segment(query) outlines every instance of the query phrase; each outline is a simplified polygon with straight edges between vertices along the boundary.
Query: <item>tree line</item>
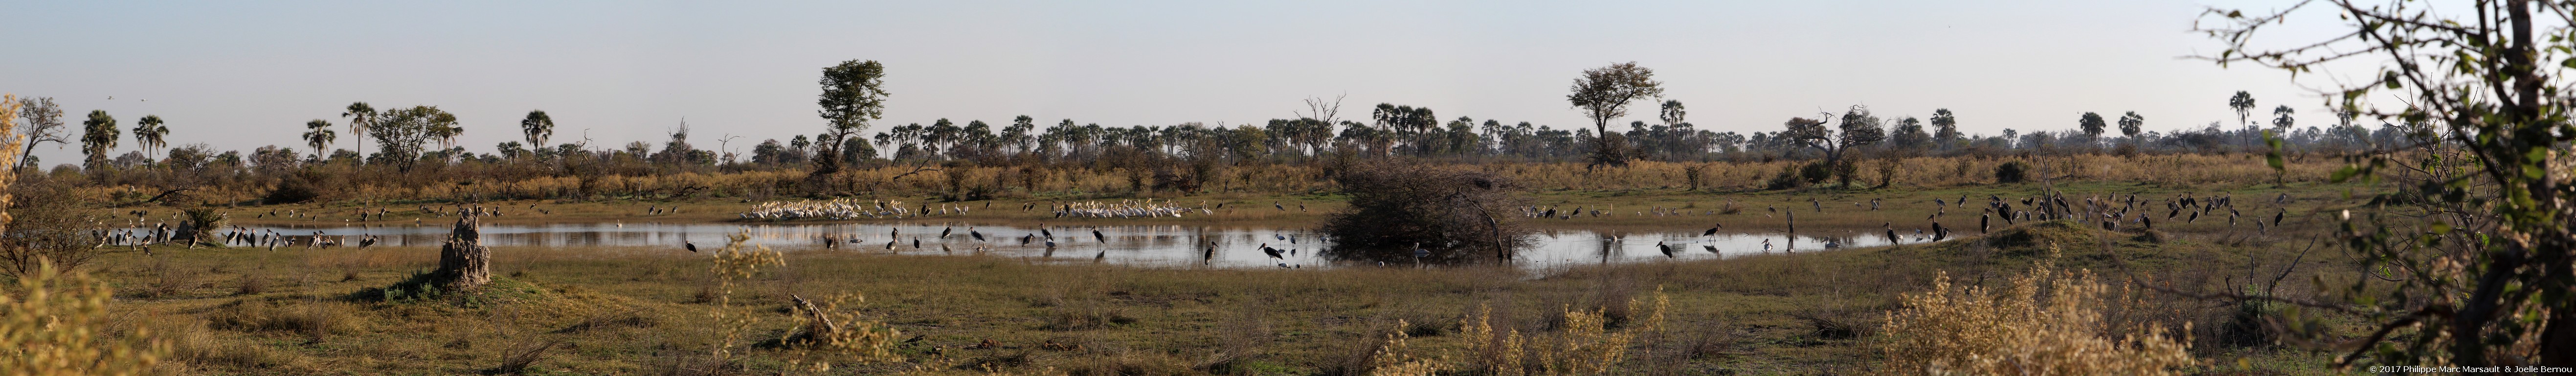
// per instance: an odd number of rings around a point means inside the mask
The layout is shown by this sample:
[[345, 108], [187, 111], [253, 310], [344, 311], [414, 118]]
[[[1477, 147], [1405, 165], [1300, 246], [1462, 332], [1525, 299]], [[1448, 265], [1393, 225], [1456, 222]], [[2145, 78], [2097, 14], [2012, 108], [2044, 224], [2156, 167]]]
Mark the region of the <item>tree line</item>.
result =
[[[552, 144], [556, 120], [543, 110], [532, 110], [517, 124], [520, 137], [479, 154], [455, 143], [465, 129], [455, 115], [430, 104], [380, 110], [363, 101], [341, 107], [337, 119], [313, 119], [302, 124], [301, 142], [311, 153], [272, 145], [248, 151], [219, 151], [201, 143], [168, 148], [171, 123], [158, 116], [145, 115], [126, 130], [107, 111], [91, 110], [75, 139], [66, 139], [61, 108], [50, 98], [22, 98], [20, 116], [32, 134], [26, 152], [46, 142], [78, 144], [85, 160], [56, 167], [90, 173], [138, 168], [232, 165], [251, 171], [284, 171], [310, 165], [347, 165], [409, 172], [423, 165], [449, 166], [466, 163], [547, 165], [557, 174], [571, 174], [586, 161], [623, 163], [633, 173], [703, 172], [753, 170], [810, 170], [821, 176], [851, 165], [975, 163], [982, 165], [1040, 164], [1113, 166], [1152, 163], [1291, 163], [1397, 157], [1460, 162], [1582, 162], [1594, 166], [1617, 166], [1633, 160], [1680, 162], [1818, 160], [1809, 179], [1840, 175], [1847, 184], [1858, 159], [1913, 156], [2020, 155], [2035, 153], [2223, 153], [2267, 151], [2267, 133], [2294, 151], [2343, 153], [2399, 144], [2422, 136], [2425, 126], [2390, 124], [2366, 129], [2348, 112], [2337, 113], [2335, 124], [2300, 126], [2292, 107], [2276, 106], [2267, 119], [2255, 119], [2256, 99], [2242, 91], [2227, 99], [2239, 118], [2235, 128], [2212, 122], [2197, 129], [2146, 131], [2146, 117], [2131, 111], [2114, 118], [2084, 111], [2065, 129], [1972, 134], [1961, 131], [1962, 116], [1939, 108], [1928, 117], [1882, 116], [1863, 105], [1787, 119], [1775, 130], [1743, 133], [1705, 129], [1689, 121], [1687, 108], [1679, 100], [1660, 100], [1663, 83], [1652, 80], [1652, 70], [1628, 62], [1586, 71], [1569, 89], [1569, 105], [1596, 122], [1592, 128], [1567, 128], [1462, 116], [1446, 119], [1431, 107], [1378, 103], [1363, 116], [1343, 117], [1341, 98], [1309, 98], [1295, 118], [1231, 125], [1192, 122], [1168, 125], [1106, 126], [1067, 119], [1046, 123], [1026, 114], [1002, 123], [942, 119], [884, 127], [873, 134], [864, 133], [883, 115], [885, 68], [877, 62], [852, 60], [824, 69], [818, 114], [830, 124], [817, 134], [758, 141], [747, 154], [702, 149], [691, 142], [685, 121], [660, 144], [637, 141], [618, 147], [595, 147], [587, 139]], [[1654, 121], [1636, 120], [1617, 130], [1609, 121], [1626, 116], [1631, 105], [1652, 105]], [[111, 157], [120, 145], [120, 130], [130, 131], [137, 150]], [[39, 164], [31, 155], [16, 165], [21, 171]], [[352, 148], [331, 147], [348, 140]]]

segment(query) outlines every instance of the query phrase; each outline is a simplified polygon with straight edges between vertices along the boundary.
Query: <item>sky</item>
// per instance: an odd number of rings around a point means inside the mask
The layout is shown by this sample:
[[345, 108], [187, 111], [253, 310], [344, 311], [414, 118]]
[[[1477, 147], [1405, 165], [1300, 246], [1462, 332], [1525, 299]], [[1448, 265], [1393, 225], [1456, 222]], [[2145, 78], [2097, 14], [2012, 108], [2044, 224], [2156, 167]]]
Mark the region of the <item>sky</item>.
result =
[[[1432, 108], [1444, 121], [1461, 116], [1571, 128], [1591, 125], [1564, 97], [1581, 70], [1631, 60], [1652, 70], [1699, 128], [1742, 133], [1777, 131], [1784, 120], [1864, 104], [1882, 117], [1925, 116], [1947, 107], [1970, 133], [2074, 128], [2080, 114], [2138, 112], [2156, 132], [2237, 121], [2225, 98], [2242, 89], [2266, 108], [2290, 104], [2308, 125], [2332, 122], [2314, 88], [2331, 83], [2334, 74], [2291, 75], [2254, 66], [2223, 67], [2186, 56], [2214, 54], [2224, 46], [2191, 28], [2208, 6], [2269, 10], [2279, 2], [2236, 4], [2128, 0], [1946, 1], [1142, 1], [1128, 2], [968, 1], [659, 2], [649, 1], [312, 1], [151, 2], [2, 0], [0, 92], [57, 98], [74, 127], [90, 110], [106, 110], [125, 128], [146, 114], [166, 118], [171, 146], [203, 142], [223, 150], [302, 145], [303, 123], [316, 118], [343, 124], [339, 110], [354, 101], [383, 109], [432, 104], [457, 115], [466, 130], [458, 143], [477, 153], [520, 138], [516, 120], [539, 108], [558, 122], [552, 143], [588, 141], [599, 148], [663, 139], [686, 121], [695, 146], [746, 153], [759, 141], [821, 132], [815, 104], [820, 69], [847, 60], [876, 60], [886, 65], [887, 109], [868, 134], [904, 123], [982, 120], [1000, 125], [1019, 115], [1107, 126], [1261, 123], [1295, 116], [1306, 97], [1344, 97], [1341, 118], [1363, 120], [1378, 102]], [[48, 165], [77, 161], [77, 144], [38, 151]], [[2330, 19], [2286, 25], [2293, 36], [2333, 29]], [[1652, 103], [1622, 120], [1653, 121]], [[355, 143], [342, 125], [339, 149]], [[135, 147], [129, 131], [119, 153]]]

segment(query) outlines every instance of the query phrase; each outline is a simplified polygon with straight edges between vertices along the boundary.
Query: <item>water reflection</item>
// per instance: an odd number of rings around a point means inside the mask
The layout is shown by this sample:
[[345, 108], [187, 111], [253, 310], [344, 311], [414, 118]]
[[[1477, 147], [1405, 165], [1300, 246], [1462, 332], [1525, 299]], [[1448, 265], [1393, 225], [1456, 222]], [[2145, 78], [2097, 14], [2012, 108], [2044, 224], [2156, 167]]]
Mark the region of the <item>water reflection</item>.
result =
[[[1157, 225], [1050, 225], [1044, 228], [925, 222], [861, 223], [857, 224], [583, 223], [532, 225], [489, 225], [482, 227], [484, 245], [505, 249], [512, 247], [621, 247], [664, 248], [672, 252], [687, 252], [681, 245], [695, 242], [702, 250], [720, 246], [730, 234], [748, 230], [751, 243], [789, 251], [841, 251], [910, 254], [986, 254], [1065, 262], [1094, 262], [1152, 266], [1271, 267], [1402, 266], [1408, 257], [1380, 258], [1329, 257], [1329, 242], [1311, 229]], [[1534, 233], [1533, 246], [1516, 253], [1514, 263], [1529, 266], [1647, 262], [1666, 260], [1719, 258], [1775, 252], [1811, 252], [1836, 247], [1868, 247], [1888, 244], [1888, 238], [1856, 232], [1789, 235], [1774, 233], [1721, 233], [1703, 237], [1698, 229], [1677, 228], [1653, 231], [1553, 229]], [[295, 236], [356, 237], [372, 235], [381, 239], [378, 246], [433, 247], [444, 241], [448, 230], [445, 225], [393, 226], [251, 226], [250, 230]], [[1429, 258], [1490, 260], [1493, 255], [1439, 255]], [[1263, 246], [1279, 252], [1275, 258]], [[354, 237], [340, 244], [356, 244]]]

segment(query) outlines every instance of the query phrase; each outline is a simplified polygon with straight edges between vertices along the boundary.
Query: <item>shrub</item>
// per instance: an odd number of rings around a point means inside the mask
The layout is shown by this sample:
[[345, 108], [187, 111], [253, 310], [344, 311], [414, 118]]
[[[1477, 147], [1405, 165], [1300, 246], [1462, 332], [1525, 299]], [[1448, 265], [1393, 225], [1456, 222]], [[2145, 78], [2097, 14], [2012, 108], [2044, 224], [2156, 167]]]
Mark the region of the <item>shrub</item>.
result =
[[307, 202], [320, 197], [321, 193], [320, 188], [315, 183], [298, 173], [282, 179], [261, 199], [265, 204], [286, 204]]
[[86, 216], [71, 181], [56, 179], [35, 179], [1, 191], [14, 195], [16, 199], [4, 206], [13, 219], [0, 237], [0, 264], [0, 276], [13, 277], [35, 272], [40, 259], [49, 261], [56, 267], [68, 270], [77, 269], [109, 249], [95, 247], [96, 241], [88, 235], [104, 226]]
[[225, 226], [228, 221], [224, 215], [216, 212], [213, 208], [198, 207], [183, 210], [184, 217], [183, 228], [186, 232], [182, 235], [193, 244], [222, 245], [223, 241], [219, 237], [218, 230]]
[[1322, 230], [1336, 240], [1334, 255], [1345, 258], [1411, 259], [1416, 245], [1433, 252], [1432, 258], [1453, 261], [1467, 260], [1479, 252], [1445, 252], [1451, 250], [1506, 252], [1529, 244], [1528, 231], [1521, 227], [1522, 217], [1506, 214], [1528, 203], [1518, 186], [1508, 179], [1483, 171], [1442, 169], [1404, 162], [1383, 162], [1356, 166], [1338, 178], [1350, 198], [1348, 207], [1327, 216]]
[[2029, 167], [2026, 163], [2019, 161], [2012, 161], [2001, 164], [1996, 167], [1995, 174], [1998, 183], [2017, 183], [2026, 181]]
[[1617, 329], [1600, 310], [1568, 309], [1561, 313], [1563, 322], [1556, 330], [1525, 334], [1516, 329], [1496, 330], [1491, 306], [1481, 307], [1473, 314], [1461, 319], [1459, 332], [1466, 347], [1464, 357], [1469, 369], [1493, 375], [1522, 375], [1527, 371], [1536, 371], [1540, 374], [1604, 374], [1626, 357], [1631, 343], [1637, 342], [1641, 335], [1661, 336], [1671, 301], [1659, 286], [1653, 294], [1654, 301], [1637, 325]]
[[[2036, 263], [2027, 273], [2011, 278], [2009, 287], [2000, 292], [1981, 287], [1953, 288], [1945, 272], [1936, 277], [1931, 291], [1903, 295], [1904, 309], [1889, 313], [1882, 330], [1888, 335], [1883, 351], [1887, 358], [1882, 374], [2069, 374], [2171, 375], [2198, 363], [2188, 352], [2188, 337], [2178, 340], [2166, 337], [2161, 326], [2150, 324], [2143, 328], [2124, 328], [2104, 319], [2105, 299], [2130, 296], [2126, 291], [2112, 292], [2088, 271], [2062, 272], [2054, 268], [2054, 245], [2050, 256]], [[2188, 322], [2182, 332], [2190, 331]]]
[[1789, 165], [1784, 165], [1781, 170], [1765, 183], [1765, 188], [1771, 190], [1781, 190], [1798, 188], [1804, 186], [1806, 182], [1796, 173], [1797, 169]]
[[1822, 183], [1833, 177], [1834, 173], [1834, 166], [1825, 161], [1818, 161], [1804, 164], [1800, 168], [1800, 175], [1806, 184], [1817, 184]]
[[119, 339], [106, 335], [109, 316], [108, 305], [113, 292], [107, 284], [82, 272], [61, 272], [53, 265], [40, 261], [35, 271], [18, 276], [18, 291], [24, 291], [25, 295], [0, 294], [0, 369], [14, 375], [132, 375], [145, 373], [169, 353], [169, 346], [141, 328]]

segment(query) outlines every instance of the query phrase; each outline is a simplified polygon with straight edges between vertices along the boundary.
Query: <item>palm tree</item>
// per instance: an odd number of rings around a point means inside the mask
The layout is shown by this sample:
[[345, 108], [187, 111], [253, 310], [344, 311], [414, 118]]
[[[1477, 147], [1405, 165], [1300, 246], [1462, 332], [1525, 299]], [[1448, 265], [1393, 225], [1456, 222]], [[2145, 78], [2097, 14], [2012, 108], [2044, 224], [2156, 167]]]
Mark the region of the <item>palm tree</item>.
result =
[[345, 108], [344, 112], [341, 116], [348, 119], [348, 125], [358, 145], [358, 152], [364, 154], [363, 145], [367, 132], [375, 123], [378, 117], [378, 112], [365, 102], [354, 102]]
[[326, 120], [315, 119], [309, 121], [305, 124], [309, 131], [302, 135], [308, 146], [315, 148], [317, 161], [327, 160], [328, 154], [325, 148], [337, 138], [335, 132], [329, 128], [332, 124]]
[[462, 128], [457, 125], [457, 120], [453, 114], [442, 111], [438, 111], [429, 117], [425, 133], [429, 138], [438, 142], [442, 150], [454, 148], [456, 138], [462, 133]]
[[81, 139], [84, 153], [87, 157], [84, 168], [95, 169], [106, 160], [105, 155], [117, 146], [119, 131], [116, 127], [116, 120], [103, 110], [94, 110], [87, 115], [87, 119], [82, 123], [85, 127]]
[[543, 148], [547, 139], [552, 135], [554, 123], [546, 112], [539, 110], [533, 110], [526, 115], [520, 125], [531, 147]]
[[145, 149], [147, 154], [152, 153], [157, 149], [166, 145], [165, 137], [169, 130], [165, 125], [164, 120], [156, 115], [147, 115], [137, 121], [137, 126], [132, 130], [138, 142], [138, 147]]

